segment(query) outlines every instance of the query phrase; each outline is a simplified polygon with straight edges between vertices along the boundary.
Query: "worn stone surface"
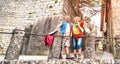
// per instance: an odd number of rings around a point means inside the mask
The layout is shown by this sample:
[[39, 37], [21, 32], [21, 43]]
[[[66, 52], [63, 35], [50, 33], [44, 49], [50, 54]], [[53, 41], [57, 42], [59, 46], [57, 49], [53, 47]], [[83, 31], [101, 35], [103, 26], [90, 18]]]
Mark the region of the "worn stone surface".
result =
[[68, 16], [69, 14], [72, 19], [77, 15], [77, 12], [75, 10], [73, 4], [72, 6], [72, 1], [70, 0], [64, 0], [63, 3], [64, 1], [63, 7], [62, 11], [63, 9], [63, 15], [67, 14]]
[[[55, 1], [53, 0], [10, 0], [4, 1], [6, 0], [0, 0], [0, 19], [1, 17], [0, 22], [0, 31], [7, 32], [13, 32], [11, 31], [17, 27], [20, 27], [25, 28], [26, 25], [27, 27], [27, 25], [35, 23], [37, 19], [38, 19], [44, 16], [51, 16], [58, 15], [62, 15], [62, 12], [63, 2], [61, 1], [60, 0], [55, 3]], [[4, 52], [1, 53], [5, 54], [5, 52], [10, 42], [11, 34], [10, 35], [6, 34], [8, 35], [4, 34], [0, 34], [0, 39], [1, 41], [4, 45]]]
[[[19, 26], [24, 28], [25, 26], [29, 24], [33, 24], [37, 22], [36, 20], [44, 17], [45, 16], [63, 15], [67, 14], [73, 17], [75, 16], [75, 12], [72, 9], [70, 5], [70, 2], [67, 0], [58, 0], [55, 4], [55, 0], [0, 0], [0, 19], [1, 17], [0, 22], [0, 31], [5, 31], [12, 32], [12, 31], [14, 28]], [[111, 21], [112, 21], [110, 25], [111, 25], [111, 29], [112, 29], [111, 31], [113, 36], [116, 37], [117, 34], [118, 36], [120, 32], [119, 29], [120, 29], [119, 26], [120, 22], [118, 21], [120, 20], [119, 17], [120, 15], [118, 14], [120, 10], [119, 7], [119, 3], [120, 1], [118, 0], [111, 0], [112, 7], [111, 5], [111, 7], [112, 11], [108, 12], [112, 14], [110, 22]], [[4, 54], [5, 54], [7, 48], [10, 42], [10, 39], [12, 35], [10, 34], [11, 35], [5, 34], [1, 35], [0, 33], [0, 41], [3, 45], [3, 48], [1, 53]], [[32, 47], [37, 49], [41, 49], [43, 48], [36, 47]], [[113, 44], [113, 46], [117, 45], [118, 44]], [[47, 33], [47, 31], [43, 31], [46, 33]], [[118, 53], [118, 51], [114, 51], [117, 53]], [[41, 44], [37, 44], [38, 46]], [[47, 27], [48, 26], [44, 27], [47, 28]], [[118, 48], [117, 48], [118, 50], [120, 49]], [[44, 19], [43, 21], [45, 21]], [[41, 25], [40, 27], [42, 27]], [[39, 29], [38, 31], [40, 31]], [[37, 38], [39, 38], [38, 36]], [[49, 32], [49, 29], [48, 30]], [[48, 48], [47, 49], [48, 51]]]
[[11, 60], [18, 59], [20, 54], [22, 43], [23, 45], [22, 40], [24, 33], [23, 31], [19, 31], [20, 29], [21, 28], [16, 28], [13, 32], [13, 34], [11, 38], [10, 44], [7, 50], [5, 57], [6, 60]]
[[85, 44], [85, 53], [84, 51], [85, 58], [95, 58], [95, 47], [94, 42], [95, 44], [95, 38], [93, 37], [89, 38], [87, 38]]
[[[40, 20], [37, 20], [42, 18], [43, 20], [40, 21], [42, 21], [41, 24], [45, 23], [47, 16], [53, 16], [60, 15], [62, 16], [67, 15], [65, 14], [72, 16], [70, 17], [74, 17], [75, 15], [75, 13], [71, 6], [70, 2], [68, 1], [70, 0], [0, 0], [0, 31], [7, 32], [12, 32], [14, 28], [15, 29], [16, 27], [20, 27], [24, 29], [25, 29], [26, 26], [30, 24], [33, 25], [34, 23], [34, 25], [38, 23]], [[0, 34], [0, 41], [4, 44], [3, 46], [3, 50], [1, 51], [4, 51], [0, 53], [5, 54], [7, 48], [10, 42], [10, 39], [12, 35], [10, 34]], [[43, 26], [39, 26], [39, 28], [45, 27], [42, 25]], [[45, 28], [50, 28], [48, 27], [50, 26], [46, 26]], [[39, 45], [41, 44], [36, 44]], [[45, 19], [43, 19], [44, 17]], [[49, 30], [51, 29], [47, 29]]]
[[[35, 34], [36, 35], [31, 35], [30, 38], [28, 45], [27, 52], [29, 54], [48, 54], [49, 52], [49, 46], [45, 46], [45, 44], [42, 38], [43, 38], [44, 35], [49, 33], [50, 32], [54, 31], [55, 30], [57, 25], [61, 22], [62, 16], [47, 16], [49, 17], [44, 17], [38, 20], [38, 22], [34, 25], [33, 26], [31, 33], [31, 34]], [[57, 43], [60, 41], [55, 41], [52, 43]]]
[[49, 51], [50, 51], [49, 54], [48, 59], [59, 59], [61, 57], [62, 47], [62, 42], [63, 44], [62, 40], [62, 36], [61, 38], [62, 34], [59, 32], [58, 31], [56, 35], [60, 35], [61, 36], [56, 36], [54, 39], [52, 46]]
[[85, 46], [85, 54], [84, 52], [85, 58], [90, 58], [88, 59], [92, 58], [95, 58], [95, 37], [94, 39], [95, 33], [94, 34], [92, 30], [91, 32], [86, 39]]
[[[113, 31], [112, 29], [113, 35], [115, 37], [116, 37], [120, 38], [119, 36], [120, 34], [120, 27], [119, 29], [120, 25], [120, 21], [119, 23], [120, 19], [119, 16], [120, 18], [120, 14], [117, 14], [120, 12], [120, 8], [119, 3], [120, 1], [115, 0], [111, 0], [111, 6], [112, 12], [111, 10], [112, 14], [111, 12], [112, 18], [111, 17], [112, 23], [112, 27]], [[115, 49], [114, 50], [116, 51], [114, 51], [116, 56], [116, 58], [120, 58], [120, 51], [119, 53], [120, 49], [120, 48], [119, 44], [120, 45], [119, 41], [120, 39], [117, 39], [117, 41], [113, 43], [113, 47], [115, 47]]]
[[117, 14], [120, 12], [120, 8], [119, 3], [120, 1], [115, 0], [111, 0], [112, 10], [112, 14], [111, 12], [112, 16], [112, 20], [113, 30], [114, 35], [113, 33], [114, 36], [120, 35], [120, 27], [119, 29], [120, 25], [118, 24], [120, 24], [119, 20], [120, 21], [119, 15], [120, 17], [120, 14]]
[[93, 59], [84, 59], [76, 60], [72, 60], [60, 59], [62, 60], [56, 59], [52, 59], [48, 61], [44, 60], [29, 60], [31, 61], [23, 60], [14, 60], [8, 61], [10, 60], [0, 61], [1, 64], [119, 64], [120, 62], [120, 60], [119, 59], [111, 60], [103, 59], [105, 60]]
[[23, 42], [21, 52], [22, 55], [27, 54], [27, 50], [28, 46], [30, 40], [31, 32], [33, 25], [28, 25], [27, 27], [26, 25], [25, 31], [24, 29], [25, 35], [23, 37]]
[[[116, 37], [115, 42], [116, 43], [115, 46], [116, 54], [115, 58], [120, 59], [120, 39], [117, 39]], [[119, 38], [120, 36], [116, 36]]]

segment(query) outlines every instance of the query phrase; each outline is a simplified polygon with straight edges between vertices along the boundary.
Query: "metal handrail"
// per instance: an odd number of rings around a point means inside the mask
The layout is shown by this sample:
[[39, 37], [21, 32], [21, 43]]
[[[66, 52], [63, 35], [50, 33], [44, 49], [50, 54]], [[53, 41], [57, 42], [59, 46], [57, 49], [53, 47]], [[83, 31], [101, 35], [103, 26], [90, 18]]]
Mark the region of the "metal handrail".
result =
[[[120, 39], [120, 37], [108, 37], [102, 36], [104, 37], [92, 36], [83, 36], [80, 38], [102, 38], [109, 39], [107, 38], [112, 39]], [[31, 35], [40, 36], [44, 36], [48, 34], [41, 34], [29, 33], [25, 32], [26, 35]], [[0, 34], [19, 34], [16, 32], [0, 32]], [[53, 35], [56, 37], [70, 37], [72, 36], [67, 36], [57, 35]], [[24, 31], [22, 30], [17, 30], [20, 31]]]

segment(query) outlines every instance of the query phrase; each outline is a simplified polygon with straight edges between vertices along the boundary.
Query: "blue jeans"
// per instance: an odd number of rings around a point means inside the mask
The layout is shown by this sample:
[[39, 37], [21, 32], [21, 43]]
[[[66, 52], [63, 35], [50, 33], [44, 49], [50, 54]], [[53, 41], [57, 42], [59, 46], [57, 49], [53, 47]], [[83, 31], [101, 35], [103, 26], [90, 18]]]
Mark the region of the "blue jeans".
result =
[[72, 44], [73, 48], [73, 50], [81, 49], [82, 47], [82, 38], [80, 38], [77, 40], [74, 38], [72, 38], [73, 40]]

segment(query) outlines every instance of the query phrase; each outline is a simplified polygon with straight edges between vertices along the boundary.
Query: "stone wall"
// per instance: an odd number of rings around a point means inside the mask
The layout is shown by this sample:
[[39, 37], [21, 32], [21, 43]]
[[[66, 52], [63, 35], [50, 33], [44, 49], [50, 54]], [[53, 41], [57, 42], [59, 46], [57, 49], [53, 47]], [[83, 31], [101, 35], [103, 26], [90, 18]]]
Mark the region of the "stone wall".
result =
[[113, 36], [116, 37], [118, 35], [120, 35], [120, 17], [119, 19], [120, 15], [119, 13], [120, 11], [120, 5], [119, 7], [120, 3], [119, 5], [120, 1], [116, 0], [111, 0], [112, 10], [112, 20], [113, 28], [112, 26], [113, 30]]
[[[62, 14], [63, 2], [62, 0], [56, 0], [58, 1], [52, 0], [0, 0], [0, 19], [1, 17], [0, 22], [0, 31], [7, 32], [12, 32], [13, 29], [17, 27], [23, 28], [24, 30], [25, 26], [26, 26], [30, 24], [34, 24], [36, 21], [37, 20], [43, 16], [47, 16], [60, 15]], [[10, 34], [0, 34], [0, 39], [2, 44], [0, 45], [3, 45], [4, 48], [2, 49], [6, 50], [6, 49], [9, 44], [11, 36]], [[5, 52], [6, 51], [2, 52], [4, 54]]]
[[[75, 13], [73, 9], [72, 8], [71, 4], [69, 0], [0, 0], [0, 31], [5, 32], [13, 32], [11, 31], [17, 27], [19, 27], [23, 29], [24, 30], [27, 25], [31, 25], [35, 24], [38, 20], [38, 19], [49, 16], [53, 16], [58, 15], [62, 16], [66, 15], [66, 14], [71, 16], [71, 17], [75, 16]], [[2, 54], [5, 54], [5, 52], [10, 42], [11, 34], [0, 34], [0, 43], [1, 41], [0, 45], [4, 46], [3, 47], [3, 49], [4, 50], [0, 51]]]
[[[49, 16], [40, 18], [37, 22], [38, 23], [33, 24], [33, 26], [31, 30], [31, 34], [36, 34], [34, 35], [30, 35], [30, 37], [29, 41], [27, 45], [27, 48], [25, 48], [27, 53], [27, 54], [36, 55], [37, 54], [42, 55], [50, 53], [49, 52], [49, 46], [45, 46], [45, 44], [43, 40], [43, 37], [44, 35], [49, 33], [55, 30], [57, 25], [59, 24], [62, 19], [61, 17], [63, 16], [58, 16], [60, 15], [56, 16], [51, 16], [53, 17]], [[23, 42], [26, 43], [28, 42]], [[59, 42], [54, 42], [57, 43]]]
[[77, 15], [76, 11], [74, 10], [74, 6], [72, 5], [72, 1], [70, 0], [64, 0], [63, 9], [63, 13], [61, 14], [65, 15], [66, 14], [71, 16], [71, 19]]
[[[119, 7], [120, 3], [119, 5], [120, 1], [116, 0], [111, 0], [111, 4], [112, 8], [111, 6], [112, 10], [112, 13], [111, 11], [112, 16], [111, 20], [112, 18], [112, 25], [113, 37], [115, 37], [120, 38], [120, 17], [119, 19], [120, 15], [119, 12], [120, 14], [120, 5]], [[120, 47], [120, 39], [115, 39], [115, 43], [113, 43], [114, 51], [115, 57], [120, 59], [120, 51], [119, 53]]]

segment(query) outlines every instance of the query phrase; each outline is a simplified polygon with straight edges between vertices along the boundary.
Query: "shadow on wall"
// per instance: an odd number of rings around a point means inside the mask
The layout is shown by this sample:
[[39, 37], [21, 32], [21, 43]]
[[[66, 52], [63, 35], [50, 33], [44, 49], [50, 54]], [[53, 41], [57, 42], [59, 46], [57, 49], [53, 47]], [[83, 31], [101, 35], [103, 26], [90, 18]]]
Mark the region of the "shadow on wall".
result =
[[[24, 39], [23, 37], [23, 42], [24, 42], [22, 46], [23, 46], [22, 49], [21, 53], [24, 55], [24, 54], [33, 55], [46, 55], [47, 54], [48, 56], [49, 51], [49, 47], [47, 46], [45, 46], [43, 39], [42, 41], [43, 35], [44, 34], [46, 34], [54, 30], [55, 30], [56, 26], [60, 23], [61, 19], [62, 16], [51, 16], [53, 17], [47, 16], [49, 17], [43, 17], [38, 20], [35, 24], [31, 25], [28, 27], [26, 27], [25, 32]], [[27, 33], [36, 34], [34, 35], [28, 35]]]

